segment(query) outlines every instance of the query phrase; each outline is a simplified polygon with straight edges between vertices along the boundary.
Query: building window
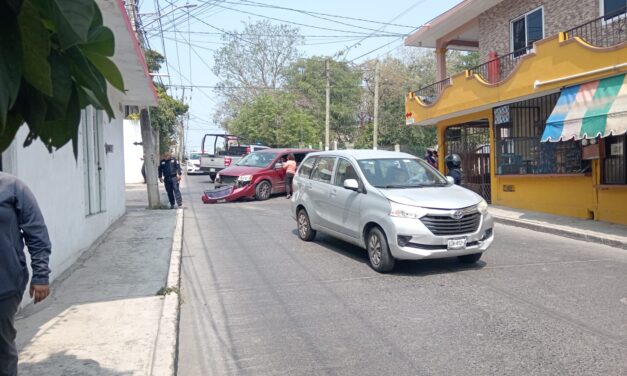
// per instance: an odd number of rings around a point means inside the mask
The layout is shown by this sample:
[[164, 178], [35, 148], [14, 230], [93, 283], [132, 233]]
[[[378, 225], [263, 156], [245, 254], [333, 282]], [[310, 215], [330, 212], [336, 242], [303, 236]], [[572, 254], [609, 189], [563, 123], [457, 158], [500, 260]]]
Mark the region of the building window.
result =
[[541, 143], [540, 139], [546, 125], [546, 121], [554, 108], [559, 96], [559, 93], [532, 99], [500, 107], [494, 109], [494, 125], [496, 145], [496, 175], [547, 174], [564, 174], [589, 172], [591, 162], [582, 160], [581, 143], [575, 141], [549, 142]]
[[519, 56], [525, 54], [531, 47], [533, 42], [544, 38], [544, 21], [543, 8], [540, 7], [511, 21], [511, 49], [515, 56]]
[[601, 16], [603, 16], [605, 20], [609, 20], [617, 16], [626, 12], [627, 10], [627, 0], [601, 0], [600, 2], [601, 12]]
[[627, 135], [622, 135], [620, 136], [616, 136], [608, 137], [604, 140], [605, 144], [605, 157], [603, 161], [603, 165], [602, 180], [603, 184], [618, 184], [623, 185], [627, 184], [627, 159], [625, 151], [627, 142]]

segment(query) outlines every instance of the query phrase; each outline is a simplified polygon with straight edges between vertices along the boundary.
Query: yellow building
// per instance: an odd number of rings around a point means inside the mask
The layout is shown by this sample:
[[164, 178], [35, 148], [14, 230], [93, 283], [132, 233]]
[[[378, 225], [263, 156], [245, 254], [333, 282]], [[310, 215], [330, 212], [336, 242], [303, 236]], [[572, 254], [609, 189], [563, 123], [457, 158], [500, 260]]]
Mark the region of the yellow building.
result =
[[[562, 0], [465, 0], [422, 27], [406, 39], [405, 45], [435, 49], [438, 82], [409, 93], [406, 99], [406, 124], [438, 126], [439, 166], [443, 166], [446, 153], [457, 153], [462, 157], [463, 185], [476, 191], [493, 204], [568, 216], [627, 224], [627, 77], [627, 0], [581, 0], [577, 2]], [[485, 63], [449, 77], [446, 73], [446, 52], [451, 49], [479, 52]]]

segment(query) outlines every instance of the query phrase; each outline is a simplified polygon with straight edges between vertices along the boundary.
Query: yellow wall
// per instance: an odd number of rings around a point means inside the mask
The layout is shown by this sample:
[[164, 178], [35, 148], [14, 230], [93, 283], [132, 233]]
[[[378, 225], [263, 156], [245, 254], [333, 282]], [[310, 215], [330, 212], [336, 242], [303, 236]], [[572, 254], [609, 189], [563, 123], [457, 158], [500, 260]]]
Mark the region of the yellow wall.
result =
[[[492, 176], [492, 204], [560, 215], [583, 218], [589, 218], [588, 210], [595, 212], [595, 204], [593, 198], [593, 191], [592, 176], [538, 176], [522, 175], [518, 176]], [[504, 192], [503, 185], [513, 186], [515, 192]]]
[[598, 214], [599, 220], [615, 223], [626, 224], [627, 226], [627, 186], [613, 187], [606, 187], [600, 187], [598, 191]]
[[556, 92], [562, 87], [627, 72], [627, 67], [611, 71], [559, 82], [534, 89], [534, 82], [551, 80], [619, 64], [627, 62], [627, 44], [605, 49], [590, 47], [576, 38], [560, 42], [556, 36], [535, 43], [535, 52], [521, 57], [518, 65], [506, 80], [496, 85], [487, 84], [478, 74], [467, 77], [462, 73], [452, 77], [452, 84], [444, 89], [436, 102], [431, 105], [425, 105], [411, 92], [406, 99], [406, 112], [411, 112], [415, 124], [433, 123], [429, 119], [441, 119], [465, 112], [472, 112], [488, 105], [506, 101], [521, 100], [525, 97], [538, 96], [545, 92]]

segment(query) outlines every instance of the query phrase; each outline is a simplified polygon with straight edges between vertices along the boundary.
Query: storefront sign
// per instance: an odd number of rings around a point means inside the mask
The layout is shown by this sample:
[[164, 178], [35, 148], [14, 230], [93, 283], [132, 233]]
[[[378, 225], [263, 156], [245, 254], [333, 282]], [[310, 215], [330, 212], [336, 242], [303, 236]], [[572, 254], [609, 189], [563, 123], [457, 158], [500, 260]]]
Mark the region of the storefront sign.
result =
[[599, 143], [595, 143], [597, 144], [593, 144], [587, 145], [582, 147], [582, 158], [583, 160], [587, 160], [600, 159], [601, 157], [601, 148]]
[[508, 123], [510, 122], [510, 108], [508, 104], [507, 106], [503, 106], [495, 108], [494, 111], [494, 124], [496, 125]]
[[619, 143], [615, 143], [611, 144], [610, 153], [613, 156], [622, 156], [624, 152], [623, 147], [623, 143], [621, 142], [617, 142]]

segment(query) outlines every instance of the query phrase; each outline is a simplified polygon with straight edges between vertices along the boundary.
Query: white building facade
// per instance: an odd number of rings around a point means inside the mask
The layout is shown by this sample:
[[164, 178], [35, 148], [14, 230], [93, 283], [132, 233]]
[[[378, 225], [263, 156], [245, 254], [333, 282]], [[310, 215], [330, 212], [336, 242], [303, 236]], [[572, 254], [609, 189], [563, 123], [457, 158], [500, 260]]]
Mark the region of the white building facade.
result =
[[121, 1], [117, 0], [98, 0], [105, 24], [114, 32], [116, 44], [114, 59], [124, 78], [126, 94], [109, 87], [109, 98], [116, 117], [109, 120], [105, 112], [89, 107], [83, 110], [79, 130], [78, 156], [75, 160], [71, 142], [51, 154], [38, 139], [26, 148], [22, 145], [29, 131], [26, 125], [21, 127], [9, 148], [1, 154], [0, 165], [1, 170], [16, 176], [26, 183], [33, 192], [43, 213], [49, 232], [52, 244], [51, 267], [51, 282], [71, 266], [111, 225], [125, 213], [125, 194], [124, 115], [123, 110], [125, 105], [149, 106], [156, 105], [157, 97], [142, 54]]

